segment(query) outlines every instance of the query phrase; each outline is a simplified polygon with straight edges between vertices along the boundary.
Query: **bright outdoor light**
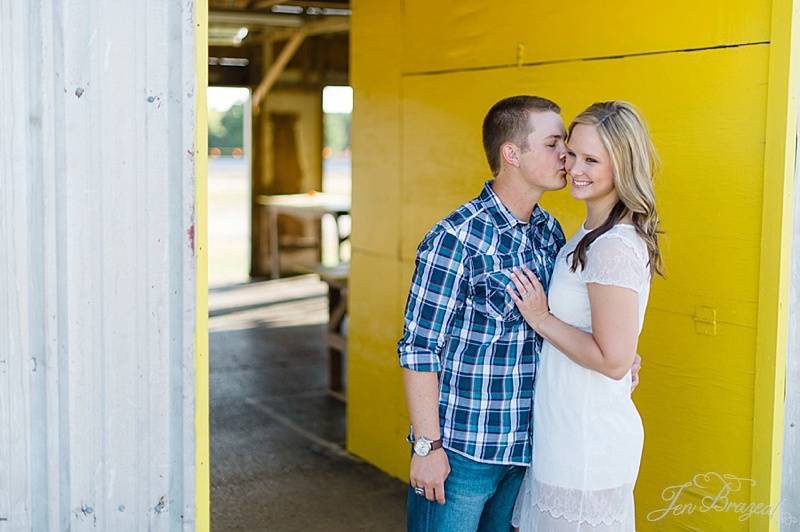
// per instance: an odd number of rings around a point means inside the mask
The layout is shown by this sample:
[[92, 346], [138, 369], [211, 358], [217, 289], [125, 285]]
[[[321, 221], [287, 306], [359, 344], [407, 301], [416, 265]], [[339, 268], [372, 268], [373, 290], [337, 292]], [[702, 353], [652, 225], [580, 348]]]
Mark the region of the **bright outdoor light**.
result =
[[323, 88], [323, 113], [351, 113], [353, 106], [353, 92], [352, 87], [346, 86], [327, 86]]

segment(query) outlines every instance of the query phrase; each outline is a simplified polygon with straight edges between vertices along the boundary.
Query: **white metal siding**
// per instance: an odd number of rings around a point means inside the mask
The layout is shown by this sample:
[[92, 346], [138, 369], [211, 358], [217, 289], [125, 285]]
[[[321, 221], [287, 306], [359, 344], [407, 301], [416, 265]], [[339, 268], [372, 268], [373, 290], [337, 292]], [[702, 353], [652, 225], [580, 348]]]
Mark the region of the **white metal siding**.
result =
[[[780, 513], [782, 517], [780, 531], [785, 532], [800, 532], [800, 156], [795, 162], [793, 240], [791, 258], [788, 333], [788, 344], [786, 378], [782, 481]], [[798, 135], [796, 153], [800, 153], [800, 135]]]
[[84, 530], [129, 531], [194, 529], [194, 227], [194, 0], [0, 0], [0, 333], [0, 530]]

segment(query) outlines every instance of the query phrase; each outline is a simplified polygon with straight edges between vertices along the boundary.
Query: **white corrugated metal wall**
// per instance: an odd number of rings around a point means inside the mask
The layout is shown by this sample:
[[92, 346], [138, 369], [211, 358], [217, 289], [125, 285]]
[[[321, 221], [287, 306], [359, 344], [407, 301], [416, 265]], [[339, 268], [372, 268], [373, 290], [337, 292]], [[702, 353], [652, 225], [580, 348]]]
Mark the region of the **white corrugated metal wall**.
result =
[[[788, 329], [788, 339], [786, 379], [781, 501], [781, 532], [800, 532], [800, 158], [797, 158], [794, 185], [794, 205], [793, 238], [791, 260]], [[800, 133], [796, 140], [796, 150], [800, 153]]]
[[194, 230], [195, 47], [194, 0], [0, 0], [0, 325], [0, 530], [92, 530], [125, 531], [194, 529], [195, 507], [194, 359], [195, 291]]

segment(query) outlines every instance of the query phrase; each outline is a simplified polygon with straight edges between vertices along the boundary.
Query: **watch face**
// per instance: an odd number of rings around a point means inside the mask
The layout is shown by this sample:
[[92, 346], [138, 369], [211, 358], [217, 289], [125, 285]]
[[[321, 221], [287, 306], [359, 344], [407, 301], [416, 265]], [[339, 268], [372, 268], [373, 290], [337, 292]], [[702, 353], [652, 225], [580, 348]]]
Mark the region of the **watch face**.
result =
[[430, 442], [424, 440], [420, 440], [415, 443], [414, 447], [415, 453], [421, 456], [425, 456], [430, 453], [431, 447]]

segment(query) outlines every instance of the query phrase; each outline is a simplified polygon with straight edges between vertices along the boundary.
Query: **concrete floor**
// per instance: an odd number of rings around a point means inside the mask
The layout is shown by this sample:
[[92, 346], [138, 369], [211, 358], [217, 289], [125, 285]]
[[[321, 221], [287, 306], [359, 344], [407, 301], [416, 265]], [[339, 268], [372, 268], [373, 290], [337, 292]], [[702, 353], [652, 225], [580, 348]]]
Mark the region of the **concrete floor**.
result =
[[216, 289], [210, 292], [211, 413], [211, 503], [213, 531], [399, 531], [405, 529], [405, 484], [348, 455], [343, 449], [345, 438], [345, 406], [326, 395], [327, 377], [322, 339], [327, 316], [326, 287], [315, 276], [304, 276], [291, 279]]

